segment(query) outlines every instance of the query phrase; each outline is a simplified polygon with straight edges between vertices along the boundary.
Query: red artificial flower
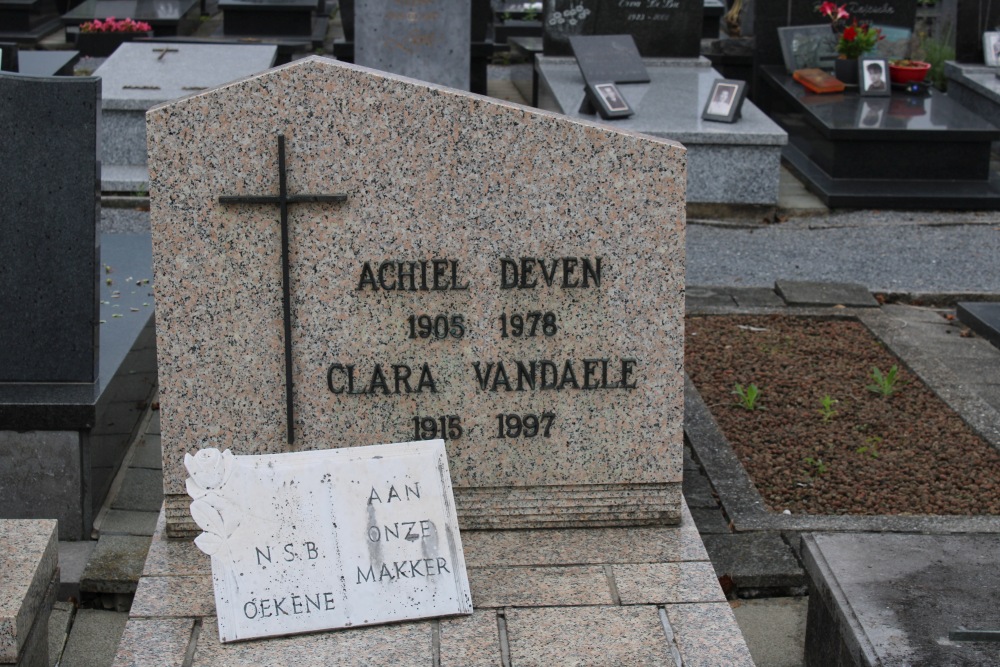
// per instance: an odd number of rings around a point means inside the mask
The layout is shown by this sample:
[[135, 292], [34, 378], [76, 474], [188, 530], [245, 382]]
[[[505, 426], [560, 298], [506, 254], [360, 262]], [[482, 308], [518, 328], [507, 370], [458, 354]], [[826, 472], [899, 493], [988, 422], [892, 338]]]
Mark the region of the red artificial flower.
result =
[[849, 42], [855, 40], [857, 36], [857, 29], [853, 26], [848, 26], [844, 31], [842, 36], [844, 40]]

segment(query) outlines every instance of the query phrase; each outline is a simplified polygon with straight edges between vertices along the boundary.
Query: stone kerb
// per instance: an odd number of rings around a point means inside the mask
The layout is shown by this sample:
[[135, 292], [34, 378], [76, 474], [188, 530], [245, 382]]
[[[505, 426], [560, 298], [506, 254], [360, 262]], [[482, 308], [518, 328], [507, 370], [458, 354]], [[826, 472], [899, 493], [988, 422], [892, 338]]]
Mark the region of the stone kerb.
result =
[[[460, 417], [462, 436], [446, 442], [462, 528], [647, 524], [679, 521], [683, 397], [682, 348], [685, 152], [679, 145], [311, 56], [297, 63], [154, 109], [147, 114], [168, 530], [172, 535], [191, 534], [182, 462], [184, 453], [208, 446], [255, 454], [412, 440], [426, 417]], [[290, 194], [346, 192], [346, 202], [289, 206], [295, 443], [287, 445], [278, 206], [218, 204], [220, 195], [274, 195], [278, 192], [276, 136], [280, 132], [287, 140], [287, 189]], [[407, 320], [419, 315], [463, 315], [466, 333], [460, 341], [408, 338]], [[497, 415], [555, 414], [551, 438], [497, 438]], [[501, 317], [531, 311], [555, 314], [559, 335], [503, 339]], [[516, 391], [517, 362], [556, 361], [563, 391]], [[509, 364], [508, 379], [498, 379], [497, 362]], [[415, 279], [413, 289], [392, 290], [390, 285]], [[431, 286], [407, 275], [429, 271]]]

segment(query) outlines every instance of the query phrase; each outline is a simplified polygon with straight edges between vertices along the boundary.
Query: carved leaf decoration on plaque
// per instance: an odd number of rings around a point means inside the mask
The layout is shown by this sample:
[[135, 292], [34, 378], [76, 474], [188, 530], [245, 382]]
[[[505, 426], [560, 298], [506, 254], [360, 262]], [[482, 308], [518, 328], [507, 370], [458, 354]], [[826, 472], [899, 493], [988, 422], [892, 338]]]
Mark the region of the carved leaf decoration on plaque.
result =
[[193, 540], [196, 546], [207, 555], [214, 555], [225, 546], [225, 540], [217, 534], [205, 532]]

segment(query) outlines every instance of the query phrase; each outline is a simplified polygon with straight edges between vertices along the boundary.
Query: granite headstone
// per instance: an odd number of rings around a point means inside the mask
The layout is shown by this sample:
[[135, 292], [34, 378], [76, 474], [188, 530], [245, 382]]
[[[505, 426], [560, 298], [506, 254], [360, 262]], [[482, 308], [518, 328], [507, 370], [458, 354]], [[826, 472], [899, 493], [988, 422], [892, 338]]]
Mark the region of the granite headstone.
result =
[[703, 0], [546, 0], [543, 37], [545, 55], [570, 55], [569, 37], [576, 35], [612, 35], [629, 34], [633, 36], [642, 57], [697, 57], [699, 53], [704, 9]]
[[0, 214], [0, 312], [5, 313], [0, 358], [0, 382], [50, 383], [59, 382], [94, 383], [98, 361], [98, 266], [99, 242], [96, 231], [100, 205], [97, 190], [99, 175], [97, 132], [101, 80], [88, 77], [39, 78], [0, 73], [0, 121], [7, 137], [0, 144], [0, 163], [5, 166], [0, 182], [3, 199]]
[[311, 57], [239, 82], [148, 111], [163, 450], [168, 531], [176, 536], [194, 533], [184, 493], [183, 455], [202, 446], [258, 454], [440, 438], [446, 441], [460, 525], [464, 528], [644, 525], [679, 521], [681, 496], [684, 149], [677, 144], [430, 85], [318, 57]]
[[650, 77], [644, 65], [640, 54], [631, 35], [609, 35], [607, 36], [573, 36], [569, 39], [572, 51], [582, 72], [585, 81], [592, 83], [610, 82], [617, 83], [650, 83]]
[[471, 57], [470, 46], [471, 5], [467, 0], [355, 0], [355, 63], [365, 66], [463, 90], [469, 90]]

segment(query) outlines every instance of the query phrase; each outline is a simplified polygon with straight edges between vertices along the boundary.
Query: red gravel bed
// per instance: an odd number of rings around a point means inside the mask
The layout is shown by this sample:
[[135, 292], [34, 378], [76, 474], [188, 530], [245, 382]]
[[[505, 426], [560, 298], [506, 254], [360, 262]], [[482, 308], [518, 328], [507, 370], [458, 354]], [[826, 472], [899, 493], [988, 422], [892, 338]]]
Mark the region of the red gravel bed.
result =
[[[801, 514], [924, 515], [1000, 515], [1000, 454], [975, 433], [872, 335], [862, 323], [853, 320], [776, 316], [713, 316], [687, 318], [685, 361], [687, 371], [771, 511]], [[900, 368], [896, 392], [888, 398], [867, 390], [873, 366], [885, 373], [895, 364]], [[733, 384], [755, 384], [760, 389], [759, 408], [751, 411], [738, 406]], [[826, 394], [837, 401], [832, 407], [837, 413], [824, 420], [820, 403]]]

